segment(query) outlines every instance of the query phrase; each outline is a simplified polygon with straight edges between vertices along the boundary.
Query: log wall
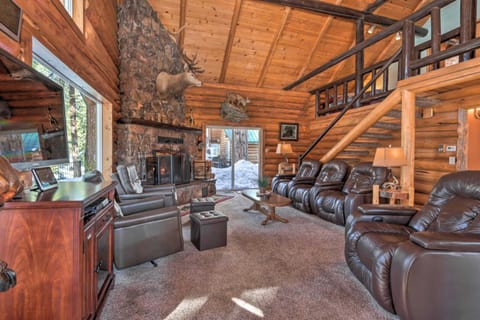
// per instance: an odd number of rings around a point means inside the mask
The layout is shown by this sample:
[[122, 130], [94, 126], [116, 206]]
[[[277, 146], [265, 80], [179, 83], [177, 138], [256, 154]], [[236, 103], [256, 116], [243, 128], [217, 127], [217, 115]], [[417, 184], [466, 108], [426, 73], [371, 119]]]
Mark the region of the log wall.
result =
[[[263, 175], [271, 178], [277, 173], [278, 163], [282, 161], [282, 156], [275, 153], [276, 147], [279, 142], [279, 124], [282, 122], [299, 123], [299, 140], [290, 142], [295, 153], [288, 155], [289, 161], [296, 162], [298, 155], [306, 149], [309, 138], [308, 122], [305, 116], [304, 106], [310, 94], [289, 91], [253, 88], [240, 86], [205, 84], [200, 88], [190, 88], [185, 91], [185, 97], [187, 112], [192, 111], [194, 125], [198, 127], [213, 126], [254, 127], [263, 129], [263, 166]], [[250, 119], [235, 123], [222, 119], [220, 113], [221, 105], [230, 91], [249, 98], [250, 102], [247, 106], [247, 113]]]

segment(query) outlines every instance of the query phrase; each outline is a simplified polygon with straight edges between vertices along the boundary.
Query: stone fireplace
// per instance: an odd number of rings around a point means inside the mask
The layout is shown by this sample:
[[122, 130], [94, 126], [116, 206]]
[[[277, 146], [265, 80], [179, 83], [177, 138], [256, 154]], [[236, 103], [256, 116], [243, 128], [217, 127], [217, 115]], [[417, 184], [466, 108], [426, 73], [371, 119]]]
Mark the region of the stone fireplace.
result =
[[[147, 159], [159, 155], [191, 161], [201, 156], [198, 145], [201, 134], [201, 129], [192, 127], [193, 122], [187, 113], [183, 94], [165, 101], [160, 98], [155, 89], [155, 79], [162, 70], [174, 75], [183, 71], [183, 57], [172, 36], [164, 27], [154, 11], [146, 0], [125, 0], [118, 8], [118, 35], [120, 58], [120, 109], [116, 115], [117, 122], [116, 131], [116, 158], [118, 164], [135, 163], [138, 171], [142, 175], [142, 179], [147, 179]], [[191, 164], [187, 169], [191, 172]]]

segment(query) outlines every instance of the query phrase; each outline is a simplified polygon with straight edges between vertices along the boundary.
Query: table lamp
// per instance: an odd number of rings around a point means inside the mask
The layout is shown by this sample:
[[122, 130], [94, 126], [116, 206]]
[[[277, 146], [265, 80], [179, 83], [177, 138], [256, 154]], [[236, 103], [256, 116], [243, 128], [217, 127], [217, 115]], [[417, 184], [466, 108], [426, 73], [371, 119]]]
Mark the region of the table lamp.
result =
[[291, 144], [281, 143], [280, 143], [277, 145], [276, 154], [282, 154], [284, 158], [284, 162], [288, 162], [287, 154], [293, 153], [292, 147]]
[[400, 188], [400, 184], [398, 179], [394, 176], [391, 170], [392, 167], [400, 167], [406, 165], [406, 159], [404, 153], [403, 148], [397, 147], [392, 148], [390, 145], [388, 148], [377, 148], [376, 151], [373, 163], [373, 166], [381, 167], [385, 167], [389, 169], [389, 177], [391, 176], [393, 182], [387, 182], [381, 187], [384, 189], [392, 189], [396, 190]]

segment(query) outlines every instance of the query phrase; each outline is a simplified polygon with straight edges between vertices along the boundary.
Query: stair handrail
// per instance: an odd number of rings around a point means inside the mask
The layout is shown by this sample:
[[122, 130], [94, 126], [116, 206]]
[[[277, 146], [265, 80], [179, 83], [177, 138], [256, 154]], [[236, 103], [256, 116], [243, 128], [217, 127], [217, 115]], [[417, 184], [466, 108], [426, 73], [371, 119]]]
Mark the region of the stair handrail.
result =
[[372, 78], [360, 91], [337, 115], [323, 131], [317, 138], [314, 142], [312, 142], [305, 152], [299, 156], [299, 161], [298, 165], [300, 166], [303, 160], [316, 146], [346, 113], [349, 110], [354, 106], [356, 101], [365, 93], [367, 89], [371, 87], [376, 81], [385, 71], [400, 55], [402, 51], [402, 47], [400, 47], [390, 59], [384, 64], [382, 68], [375, 73]]

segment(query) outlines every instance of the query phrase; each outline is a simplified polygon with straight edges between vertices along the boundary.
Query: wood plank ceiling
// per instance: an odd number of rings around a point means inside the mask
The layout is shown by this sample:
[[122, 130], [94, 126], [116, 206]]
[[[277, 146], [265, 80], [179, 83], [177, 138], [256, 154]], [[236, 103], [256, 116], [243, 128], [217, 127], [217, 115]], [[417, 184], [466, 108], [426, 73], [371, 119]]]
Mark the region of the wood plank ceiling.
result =
[[[177, 41], [189, 56], [197, 54], [199, 65], [206, 71], [198, 77], [206, 83], [222, 83], [252, 87], [280, 89], [296, 80], [313, 69], [327, 62], [355, 45], [355, 21], [273, 3], [256, 0], [148, 0], [169, 32], [176, 33]], [[398, 20], [402, 19], [431, 1], [425, 0], [323, 0], [328, 3], [364, 11], [374, 4], [385, 2], [374, 10], [374, 14]], [[344, 76], [354, 73], [354, 59], [353, 57], [292, 89], [299, 91], [308, 91]], [[392, 36], [365, 51], [365, 66], [388, 58], [401, 44]], [[371, 36], [367, 31], [371, 24], [365, 22], [365, 39]], [[376, 26], [374, 33], [379, 32], [383, 27]]]

